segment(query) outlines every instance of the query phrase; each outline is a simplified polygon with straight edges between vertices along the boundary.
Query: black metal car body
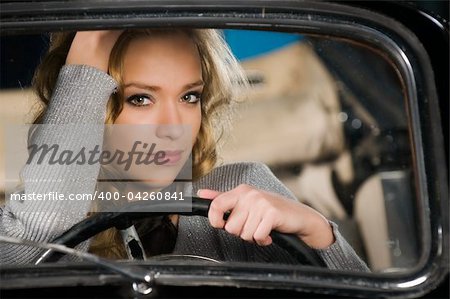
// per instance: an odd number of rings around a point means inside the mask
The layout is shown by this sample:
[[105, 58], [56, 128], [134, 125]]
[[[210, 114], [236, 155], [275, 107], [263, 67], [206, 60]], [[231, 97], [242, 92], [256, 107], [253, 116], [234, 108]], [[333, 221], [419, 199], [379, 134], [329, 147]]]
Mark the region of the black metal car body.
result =
[[[0, 5], [0, 30], [4, 35], [38, 33], [47, 31], [156, 26], [186, 26], [216, 28], [239, 28], [296, 32], [315, 35], [326, 35], [370, 45], [389, 56], [404, 80], [415, 165], [414, 174], [418, 197], [418, 219], [421, 237], [421, 254], [418, 265], [406, 272], [387, 274], [353, 273], [306, 267], [295, 269], [269, 265], [249, 266], [245, 264], [187, 264], [182, 260], [155, 261], [127, 264], [148, 272], [151, 276], [151, 293], [147, 296], [176, 297], [331, 297], [409, 297], [448, 298], [449, 260], [448, 127], [449, 37], [448, 24], [411, 6], [390, 2], [347, 1], [343, 2], [290, 1], [86, 1], [3, 1]], [[134, 290], [130, 281], [106, 268], [91, 264], [49, 264], [34, 266], [2, 266], [0, 279], [1, 297], [21, 298], [25, 297], [56, 298], [68, 297], [105, 298], [146, 296]]]

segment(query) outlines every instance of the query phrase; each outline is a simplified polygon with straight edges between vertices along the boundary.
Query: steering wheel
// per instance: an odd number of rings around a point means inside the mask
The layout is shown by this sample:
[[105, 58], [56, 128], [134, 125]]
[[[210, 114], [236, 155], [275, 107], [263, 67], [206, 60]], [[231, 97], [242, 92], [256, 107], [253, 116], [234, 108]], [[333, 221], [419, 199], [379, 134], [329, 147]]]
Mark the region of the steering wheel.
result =
[[[125, 229], [131, 226], [135, 220], [168, 214], [175, 214], [191, 216], [202, 216], [207, 217], [211, 201], [209, 200], [196, 197], [191, 197], [192, 201], [178, 202], [177, 207], [189, 209], [192, 207], [192, 210], [188, 212], [141, 212], [149, 207], [147, 202], [139, 202], [128, 204], [123, 208], [117, 212], [107, 212], [97, 213], [81, 221], [53, 240], [52, 243], [64, 245], [72, 248], [86, 240], [107, 229], [114, 227], [118, 229]], [[302, 264], [320, 267], [326, 267], [326, 265], [316, 252], [300, 239], [294, 235], [280, 233], [272, 230], [271, 235], [274, 243], [288, 251], [292, 256]], [[43, 262], [56, 262], [65, 254], [48, 250], [37, 260], [36, 264]], [[162, 202], [156, 202], [160, 210], [169, 210], [174, 203]], [[229, 213], [224, 215], [225, 221]], [[144, 205], [147, 208], [143, 209]]]

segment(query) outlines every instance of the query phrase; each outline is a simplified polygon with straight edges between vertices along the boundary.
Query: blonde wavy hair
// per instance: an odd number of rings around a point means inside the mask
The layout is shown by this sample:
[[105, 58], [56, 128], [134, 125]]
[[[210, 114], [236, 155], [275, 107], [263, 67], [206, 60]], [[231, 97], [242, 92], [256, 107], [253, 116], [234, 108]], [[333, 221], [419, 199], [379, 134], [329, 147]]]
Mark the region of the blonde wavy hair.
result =
[[[122, 70], [123, 57], [130, 42], [138, 38], [176, 34], [182, 33], [188, 36], [196, 46], [200, 55], [204, 87], [201, 100], [201, 110], [202, 116], [200, 130], [192, 150], [192, 175], [194, 181], [207, 174], [217, 164], [217, 147], [224, 132], [230, 124], [234, 104], [247, 86], [247, 81], [242, 69], [219, 32], [213, 29], [160, 28], [156, 29], [126, 29], [118, 39], [112, 50], [109, 61], [108, 73], [118, 82], [118, 91], [111, 96], [107, 106], [105, 123], [113, 124], [123, 109]], [[74, 32], [52, 33], [49, 49], [35, 73], [33, 81], [33, 86], [43, 107], [38, 113], [33, 123], [37, 124], [42, 123], [54, 90], [59, 72], [65, 61], [75, 34]], [[111, 229], [98, 235], [92, 243], [90, 250], [102, 256], [113, 258], [122, 258], [126, 256], [120, 237], [115, 229]]]

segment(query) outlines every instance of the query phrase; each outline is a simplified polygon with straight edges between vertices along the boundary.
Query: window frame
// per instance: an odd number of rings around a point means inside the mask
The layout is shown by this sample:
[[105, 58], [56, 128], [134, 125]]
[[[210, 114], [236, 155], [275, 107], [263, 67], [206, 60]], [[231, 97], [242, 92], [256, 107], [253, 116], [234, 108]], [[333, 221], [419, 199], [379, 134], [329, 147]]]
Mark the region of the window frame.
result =
[[[421, 253], [417, 266], [405, 272], [386, 274], [365, 274], [304, 267], [300, 268], [271, 265], [252, 265], [237, 263], [215, 266], [166, 264], [152, 263], [151, 268], [160, 273], [157, 283], [182, 286], [217, 285], [234, 287], [271, 288], [367, 297], [378, 296], [415, 296], [432, 289], [448, 272], [448, 212], [448, 186], [440, 164], [444, 158], [439, 106], [431, 64], [426, 52], [417, 37], [405, 27], [393, 19], [375, 12], [343, 4], [307, 1], [191, 1], [187, 5], [184, 1], [82, 1], [1, 2], [0, 7], [1, 33], [7, 35], [11, 34], [38, 33], [57, 30], [108, 29], [125, 27], [146, 27], [187, 26], [201, 28], [219, 28], [269, 30], [328, 36], [366, 44], [385, 53], [403, 79], [413, 158], [414, 181], [416, 187]], [[29, 288], [36, 273], [48, 278], [47, 286], [66, 286], [80, 283], [90, 285], [100, 284], [100, 275], [109, 272], [90, 265], [68, 264], [63, 266], [59, 265], [26, 266], [20, 267], [2, 266], [0, 279], [11, 288], [23, 288], [23, 278], [29, 278]], [[110, 284], [119, 283], [123, 280], [116, 275], [108, 274]], [[42, 285], [42, 278], [34, 278], [35, 286]], [[75, 273], [78, 278], [72, 281], [66, 279]], [[129, 262], [146, 267], [145, 263]]]

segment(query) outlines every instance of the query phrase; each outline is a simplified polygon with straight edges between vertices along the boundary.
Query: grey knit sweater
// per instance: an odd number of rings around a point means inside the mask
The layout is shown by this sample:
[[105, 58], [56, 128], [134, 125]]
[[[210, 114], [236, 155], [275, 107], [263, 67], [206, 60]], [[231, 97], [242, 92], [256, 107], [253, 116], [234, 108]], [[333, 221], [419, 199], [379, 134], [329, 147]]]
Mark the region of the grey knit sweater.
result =
[[[117, 83], [105, 73], [90, 66], [70, 65], [62, 68], [49, 106], [44, 119], [44, 123], [57, 125], [72, 124], [103, 124], [105, 117], [107, 102]], [[222, 230], [215, 229], [210, 226], [207, 218], [196, 216], [192, 217], [180, 216], [178, 226], [178, 234], [174, 253], [199, 255], [225, 261], [237, 261], [291, 263], [295, 262], [287, 252], [275, 245], [261, 247], [247, 242]], [[7, 201], [5, 206], [0, 207], [0, 234], [42, 242], [49, 241], [57, 236], [85, 217], [90, 208], [90, 201], [75, 203], [67, 201], [54, 202], [36, 201]], [[25, 193], [43, 193], [51, 191], [62, 193], [93, 193], [99, 171], [99, 165], [73, 165], [42, 170], [35, 163], [26, 164], [22, 172]], [[248, 162], [220, 166], [198, 181], [193, 183], [194, 192], [202, 188], [207, 188], [222, 191], [227, 191], [241, 184], [247, 184], [294, 199], [291, 193], [270, 171], [266, 165]], [[336, 241], [328, 248], [316, 251], [330, 269], [337, 269], [357, 271], [368, 271], [367, 267], [341, 235], [334, 223], [330, 222], [332, 226]], [[34, 144], [59, 144], [73, 150], [82, 146], [102, 144], [103, 131], [99, 129], [88, 132], [53, 130], [44, 127], [34, 135]], [[0, 263], [21, 264], [32, 262], [42, 253], [42, 249], [0, 243]], [[86, 243], [79, 249], [86, 250]]]

